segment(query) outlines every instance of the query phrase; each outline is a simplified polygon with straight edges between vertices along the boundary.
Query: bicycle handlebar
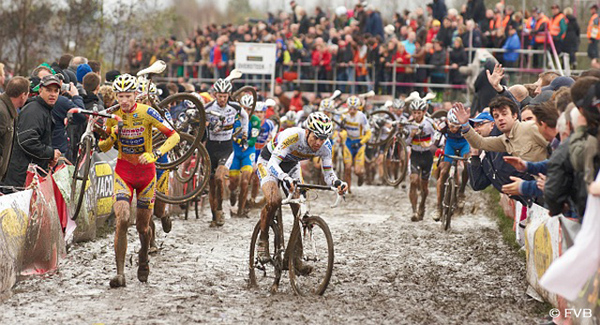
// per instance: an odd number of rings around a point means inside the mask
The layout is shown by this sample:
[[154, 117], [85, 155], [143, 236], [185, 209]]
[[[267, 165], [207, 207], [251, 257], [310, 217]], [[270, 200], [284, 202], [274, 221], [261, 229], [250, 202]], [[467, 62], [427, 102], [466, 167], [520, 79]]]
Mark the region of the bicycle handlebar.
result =
[[456, 160], [462, 161], [466, 161], [470, 158], [466, 157], [458, 156], [442, 154], [442, 156], [450, 158]]
[[302, 195], [298, 198], [293, 198], [293, 196], [297, 191], [299, 189], [310, 189], [321, 190], [334, 191], [336, 194], [336, 199], [333, 205], [330, 205], [331, 208], [334, 208], [338, 206], [343, 196], [339, 194], [336, 187], [334, 186], [320, 185], [310, 184], [296, 183], [294, 192], [290, 192], [286, 198], [282, 200], [282, 204], [301, 204], [306, 202], [306, 198]]
[[81, 114], [90, 115], [95, 117], [99, 117], [115, 119], [118, 123], [117, 128], [117, 133], [118, 135], [120, 130], [123, 126], [123, 121], [121, 117], [117, 115], [113, 114], [109, 114], [102, 112], [87, 110], [79, 108], [71, 108], [67, 113], [67, 122], [70, 117], [71, 119], [73, 114]]

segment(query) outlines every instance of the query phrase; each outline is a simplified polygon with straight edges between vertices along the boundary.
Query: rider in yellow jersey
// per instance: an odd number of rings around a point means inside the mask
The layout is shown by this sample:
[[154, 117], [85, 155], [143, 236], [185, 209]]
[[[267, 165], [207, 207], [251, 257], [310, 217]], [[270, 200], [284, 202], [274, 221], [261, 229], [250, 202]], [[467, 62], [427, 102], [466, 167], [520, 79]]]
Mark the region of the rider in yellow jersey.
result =
[[361, 104], [360, 99], [356, 96], [352, 96], [347, 99], [347, 104], [349, 111], [347, 114], [342, 115], [341, 123], [343, 130], [341, 134], [342, 139], [345, 139], [343, 151], [345, 170], [344, 180], [348, 183], [348, 192], [351, 193], [351, 175], [353, 164], [355, 173], [358, 177], [358, 185], [361, 186], [364, 178], [364, 169], [366, 144], [371, 137], [371, 132], [368, 120], [364, 113], [359, 111]]
[[[107, 120], [107, 129], [110, 133], [108, 138], [99, 142], [98, 146], [104, 152], [109, 150], [116, 143], [119, 152], [115, 170], [114, 194], [116, 198], [114, 208], [117, 220], [115, 239], [115, 249], [117, 269], [117, 275], [110, 280], [110, 287], [121, 287], [126, 285], [124, 270], [125, 257], [127, 249], [127, 230], [129, 223], [130, 204], [134, 190], [137, 197], [136, 227], [140, 237], [141, 247], [139, 251], [139, 263], [137, 275], [140, 282], [147, 282], [149, 273], [148, 252], [150, 238], [149, 225], [155, 198], [156, 169], [154, 163], [159, 157], [173, 148], [179, 141], [179, 134], [171, 128], [153, 108], [135, 102], [135, 92], [137, 88], [137, 79], [129, 74], [123, 74], [116, 78], [112, 86], [117, 95], [117, 100], [120, 106], [114, 114], [120, 116], [123, 120], [123, 126], [118, 137], [116, 133], [117, 128], [115, 120], [111, 119]], [[165, 135], [167, 139], [159, 149], [152, 151], [152, 130], [153, 126]]]

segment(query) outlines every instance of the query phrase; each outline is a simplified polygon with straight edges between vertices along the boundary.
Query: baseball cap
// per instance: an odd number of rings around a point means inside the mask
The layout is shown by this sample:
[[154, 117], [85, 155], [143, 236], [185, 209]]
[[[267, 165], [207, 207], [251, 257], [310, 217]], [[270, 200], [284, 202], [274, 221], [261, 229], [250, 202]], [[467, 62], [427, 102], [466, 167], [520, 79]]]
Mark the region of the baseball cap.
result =
[[575, 82], [576, 81], [572, 78], [567, 76], [561, 76], [552, 80], [550, 84], [548, 86], [542, 87], [542, 91], [548, 90], [555, 91], [562, 87], [571, 87]]
[[490, 113], [488, 112], [481, 112], [474, 118], [469, 119], [469, 120], [472, 126], [473, 125], [476, 123], [486, 122], [489, 121], [493, 122], [494, 120]]
[[40, 84], [41, 87], [48, 87], [52, 85], [55, 85], [59, 87], [60, 89], [61, 85], [61, 82], [58, 76], [54, 75], [48, 75], [44, 77], [43, 77]]

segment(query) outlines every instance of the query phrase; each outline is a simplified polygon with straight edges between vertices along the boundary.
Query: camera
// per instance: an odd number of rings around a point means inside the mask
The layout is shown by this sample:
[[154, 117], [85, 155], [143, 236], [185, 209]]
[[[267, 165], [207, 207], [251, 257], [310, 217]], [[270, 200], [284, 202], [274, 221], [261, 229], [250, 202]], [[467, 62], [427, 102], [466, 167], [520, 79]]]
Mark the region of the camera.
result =
[[70, 90], [71, 84], [69, 83], [65, 83], [63, 82], [61, 86], [61, 92], [68, 92]]

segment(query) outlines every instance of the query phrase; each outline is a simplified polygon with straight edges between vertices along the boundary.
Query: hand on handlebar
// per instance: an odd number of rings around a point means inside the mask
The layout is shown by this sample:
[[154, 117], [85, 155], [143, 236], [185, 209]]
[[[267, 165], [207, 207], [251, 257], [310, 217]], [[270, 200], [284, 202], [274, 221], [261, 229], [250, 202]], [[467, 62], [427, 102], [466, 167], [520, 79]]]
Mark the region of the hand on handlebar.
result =
[[292, 178], [288, 175], [286, 175], [283, 179], [283, 184], [285, 188], [289, 193], [293, 193], [295, 190], [295, 186], [297, 183], [299, 181]]
[[348, 188], [348, 184], [345, 182], [338, 179], [334, 182], [334, 187], [336, 187], [339, 195], [344, 195], [346, 192]]

